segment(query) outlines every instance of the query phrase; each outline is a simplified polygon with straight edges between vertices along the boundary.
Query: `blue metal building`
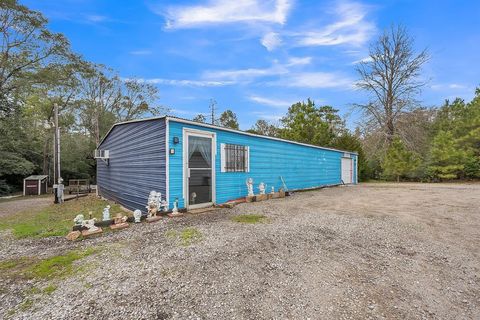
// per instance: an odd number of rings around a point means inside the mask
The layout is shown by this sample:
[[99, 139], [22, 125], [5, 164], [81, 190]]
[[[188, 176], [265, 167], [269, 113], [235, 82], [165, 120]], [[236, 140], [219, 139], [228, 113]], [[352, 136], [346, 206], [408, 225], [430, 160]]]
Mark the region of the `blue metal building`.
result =
[[173, 117], [165, 117], [131, 121], [115, 124], [106, 135], [96, 150], [97, 166], [97, 184], [99, 194], [108, 199], [115, 201], [132, 210], [139, 209], [144, 211], [149, 192], [154, 190], [162, 193], [162, 198], [167, 200], [171, 209], [175, 200], [178, 200], [179, 208], [191, 209], [219, 204], [246, 196], [247, 192], [246, 180], [251, 177], [254, 182], [254, 190], [257, 195], [260, 182], [266, 183], [266, 192], [270, 192], [272, 188], [277, 191], [285, 185], [291, 190], [307, 189], [330, 185], [349, 184], [357, 184], [357, 153], [315, 146], [191, 121]]

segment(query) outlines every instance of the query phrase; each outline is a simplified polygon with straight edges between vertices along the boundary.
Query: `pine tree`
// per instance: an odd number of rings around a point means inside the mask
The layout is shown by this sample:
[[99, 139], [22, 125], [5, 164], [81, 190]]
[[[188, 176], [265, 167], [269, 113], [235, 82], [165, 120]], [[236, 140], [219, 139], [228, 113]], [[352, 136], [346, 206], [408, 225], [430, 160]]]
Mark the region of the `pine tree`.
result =
[[383, 175], [388, 179], [395, 178], [398, 183], [402, 177], [410, 176], [415, 170], [419, 166], [420, 162], [416, 154], [412, 152], [407, 150], [404, 145], [400, 138], [395, 137], [392, 142], [384, 158], [382, 163]]
[[436, 179], [453, 179], [458, 178], [461, 176], [464, 169], [464, 165], [467, 155], [466, 151], [460, 149], [451, 132], [449, 131], [439, 131], [434, 138], [430, 152], [430, 164], [428, 168], [428, 172], [430, 176]]

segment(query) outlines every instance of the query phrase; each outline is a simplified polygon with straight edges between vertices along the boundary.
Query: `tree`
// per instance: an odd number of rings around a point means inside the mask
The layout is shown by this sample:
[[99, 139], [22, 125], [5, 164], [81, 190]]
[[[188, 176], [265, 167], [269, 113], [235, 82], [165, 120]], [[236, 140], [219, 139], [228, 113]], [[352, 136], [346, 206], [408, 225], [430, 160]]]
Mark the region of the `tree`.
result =
[[120, 90], [121, 98], [119, 104], [114, 108], [116, 115], [117, 121], [128, 121], [142, 116], [148, 114], [155, 116], [165, 113], [166, 109], [163, 107], [156, 104], [158, 99], [158, 87], [134, 78], [121, 81], [120, 84], [121, 85]]
[[409, 176], [413, 173], [420, 163], [419, 159], [414, 153], [407, 150], [404, 145], [400, 138], [395, 137], [387, 151], [382, 163], [383, 173], [384, 177], [388, 179], [395, 178], [398, 183], [401, 177]]
[[201, 114], [199, 114], [195, 116], [192, 120], [196, 122], [205, 123], [206, 123], [206, 119], [205, 115]]
[[225, 110], [221, 115], [219, 119], [220, 125], [223, 127], [239, 130], [239, 126], [236, 114], [233, 111], [229, 110]]
[[7, 116], [20, 107], [21, 102], [20, 98], [33, 85], [42, 80], [37, 77], [40, 71], [47, 66], [59, 63], [64, 57], [70, 54], [68, 41], [63, 35], [51, 32], [46, 28], [47, 20], [41, 13], [33, 11], [13, 0], [5, 0], [0, 2], [0, 31], [2, 38], [0, 49], [0, 118]]
[[421, 88], [426, 84], [418, 79], [423, 65], [429, 60], [428, 50], [424, 50], [417, 54], [413, 50], [413, 39], [402, 26], [392, 27], [384, 32], [375, 44], [371, 46], [368, 60], [360, 62], [355, 69], [359, 75], [360, 79], [356, 84], [357, 87], [368, 92], [372, 98], [365, 104], [356, 104], [358, 108], [363, 111], [368, 124], [381, 128], [386, 143], [390, 146], [397, 132], [397, 120], [403, 112], [414, 109], [418, 104], [414, 97], [421, 92]]
[[280, 120], [283, 125], [280, 135], [283, 138], [295, 141], [323, 146], [329, 146], [337, 134], [343, 130], [343, 122], [338, 115], [338, 110], [328, 106], [324, 106], [317, 108], [312, 100], [307, 99], [307, 102], [299, 102], [292, 105], [288, 110], [287, 115]]
[[430, 151], [430, 164], [428, 168], [429, 173], [433, 178], [448, 179], [454, 179], [460, 176], [464, 168], [464, 163], [466, 155], [464, 150], [459, 149], [456, 142], [453, 138], [453, 133], [446, 131], [440, 131], [433, 140], [432, 147]]
[[277, 136], [279, 132], [279, 128], [273, 124], [270, 123], [265, 120], [261, 119], [257, 120], [255, 124], [253, 125], [251, 129], [247, 130], [247, 132], [268, 136], [275, 137]]

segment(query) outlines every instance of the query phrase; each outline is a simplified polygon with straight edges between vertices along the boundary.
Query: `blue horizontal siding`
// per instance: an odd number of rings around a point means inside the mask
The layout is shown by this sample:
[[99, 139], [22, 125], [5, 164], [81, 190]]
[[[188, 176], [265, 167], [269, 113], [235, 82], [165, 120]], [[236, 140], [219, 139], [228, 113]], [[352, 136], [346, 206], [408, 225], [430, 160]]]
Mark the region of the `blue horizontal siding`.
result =
[[100, 195], [116, 202], [131, 210], [139, 209], [144, 211], [150, 191], [155, 190], [162, 193], [164, 199], [166, 194], [166, 160], [165, 137], [166, 132], [165, 119], [153, 120], [120, 124], [114, 127], [98, 148], [109, 150], [110, 156], [108, 167], [102, 160], [97, 160], [97, 183]]
[[[266, 183], [268, 193], [273, 185], [277, 192], [282, 186], [281, 175], [284, 179], [288, 189], [303, 189], [337, 184], [341, 184], [341, 158], [344, 154], [343, 152], [317, 148], [259, 137], [183, 123], [169, 119], [169, 140], [173, 142], [173, 137], [178, 137], [180, 142], [175, 145], [170, 142], [170, 147], [175, 149], [175, 154], [169, 156], [169, 176], [170, 204], [175, 198], [179, 198], [179, 207], [184, 207], [183, 190], [183, 128], [187, 128], [216, 133], [216, 156], [215, 160], [216, 182], [216, 203], [223, 203], [229, 200], [236, 199], [247, 195], [246, 179], [251, 177], [254, 181], [254, 192], [258, 194], [258, 186], [260, 182]], [[221, 172], [220, 146], [222, 143], [243, 145], [250, 146], [250, 172]], [[352, 154], [352, 156], [356, 162], [356, 155]]]

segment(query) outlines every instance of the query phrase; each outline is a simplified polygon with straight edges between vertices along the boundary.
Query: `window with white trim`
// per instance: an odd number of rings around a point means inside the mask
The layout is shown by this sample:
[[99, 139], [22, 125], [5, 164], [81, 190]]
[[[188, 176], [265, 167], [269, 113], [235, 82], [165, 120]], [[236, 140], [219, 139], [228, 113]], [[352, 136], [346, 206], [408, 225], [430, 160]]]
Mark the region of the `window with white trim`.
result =
[[248, 146], [232, 144], [221, 144], [221, 172], [249, 172], [249, 148]]

